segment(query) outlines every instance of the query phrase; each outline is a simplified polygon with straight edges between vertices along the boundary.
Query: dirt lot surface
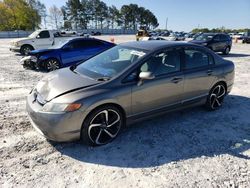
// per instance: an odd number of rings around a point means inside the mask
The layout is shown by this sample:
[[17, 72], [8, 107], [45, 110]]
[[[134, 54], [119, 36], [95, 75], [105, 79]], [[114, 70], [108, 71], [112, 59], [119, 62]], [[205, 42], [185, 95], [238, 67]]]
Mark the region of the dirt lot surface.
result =
[[[215, 187], [250, 187], [250, 62], [250, 45], [234, 44], [232, 51], [226, 58], [235, 62], [236, 70], [235, 85], [230, 95], [226, 98], [223, 106], [219, 111], [209, 112], [202, 107], [198, 107], [187, 110], [166, 115], [136, 124], [127, 129], [113, 142], [105, 146], [93, 148], [83, 145], [79, 142], [69, 143], [51, 143], [38, 134], [32, 127], [28, 119], [25, 109], [25, 97], [31, 89], [46, 73], [42, 73], [24, 69], [18, 62], [22, 57], [8, 51], [9, 39], [0, 39], [0, 175], [0, 187], [98, 187], [102, 188], [133, 187]], [[125, 37], [115, 37], [115, 42], [122, 42], [128, 40], [134, 40], [134, 36]], [[100, 38], [111, 39], [105, 36]]]

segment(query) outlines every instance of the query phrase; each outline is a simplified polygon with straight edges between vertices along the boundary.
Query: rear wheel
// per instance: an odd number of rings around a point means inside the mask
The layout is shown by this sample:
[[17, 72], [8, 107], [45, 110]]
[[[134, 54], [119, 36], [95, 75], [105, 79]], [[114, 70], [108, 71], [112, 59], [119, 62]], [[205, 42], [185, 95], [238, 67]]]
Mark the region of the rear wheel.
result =
[[215, 110], [221, 107], [225, 96], [226, 94], [226, 88], [224, 84], [220, 83], [216, 85], [211, 89], [211, 90], [207, 99], [206, 106], [209, 110]]
[[60, 68], [60, 62], [56, 59], [52, 58], [54, 59], [49, 59], [46, 61], [44, 66], [45, 66], [46, 71], [51, 72], [49, 71], [53, 71]]
[[95, 146], [98, 146], [106, 144], [110, 142], [117, 137], [121, 130], [124, 125], [124, 117], [120, 110], [114, 106], [104, 106], [93, 111], [86, 119], [83, 124], [83, 125], [81, 133], [81, 138], [84, 143]]
[[230, 47], [228, 45], [225, 50], [223, 52], [224, 55], [228, 55], [230, 51]]

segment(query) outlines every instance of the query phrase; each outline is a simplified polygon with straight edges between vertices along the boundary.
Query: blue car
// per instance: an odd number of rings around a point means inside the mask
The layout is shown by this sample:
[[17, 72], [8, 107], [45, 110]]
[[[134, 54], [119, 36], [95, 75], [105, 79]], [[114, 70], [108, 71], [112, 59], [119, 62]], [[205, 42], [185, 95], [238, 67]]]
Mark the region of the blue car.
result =
[[39, 70], [52, 71], [61, 68], [73, 65], [77, 63], [88, 59], [114, 46], [116, 44], [105, 41], [93, 38], [75, 38], [69, 40], [63, 41], [59, 43], [48, 49], [34, 50], [29, 53], [29, 56], [25, 57], [21, 60], [21, 64], [26, 68], [36, 69]]

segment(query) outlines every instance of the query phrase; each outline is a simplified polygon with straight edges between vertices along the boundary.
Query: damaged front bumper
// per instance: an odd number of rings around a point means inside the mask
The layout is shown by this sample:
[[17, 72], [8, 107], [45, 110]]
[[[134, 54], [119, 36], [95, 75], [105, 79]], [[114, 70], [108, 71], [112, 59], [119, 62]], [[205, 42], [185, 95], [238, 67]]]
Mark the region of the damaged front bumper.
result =
[[20, 60], [20, 64], [21, 64], [26, 68], [36, 69], [37, 67], [37, 62], [38, 60], [36, 56], [27, 56], [25, 57]]

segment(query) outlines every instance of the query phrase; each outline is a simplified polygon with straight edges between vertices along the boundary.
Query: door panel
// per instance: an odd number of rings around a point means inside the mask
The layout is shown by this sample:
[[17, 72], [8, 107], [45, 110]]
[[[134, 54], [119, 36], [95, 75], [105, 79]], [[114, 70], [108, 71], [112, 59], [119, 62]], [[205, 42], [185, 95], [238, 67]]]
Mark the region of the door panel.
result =
[[214, 48], [214, 51], [221, 51], [222, 50], [224, 46], [224, 42], [221, 37], [220, 35], [216, 35], [213, 40], [214, 40], [213, 44]]
[[[184, 78], [182, 74], [176, 74], [175, 76], [171, 76], [162, 78], [160, 78], [153, 80], [145, 81], [144, 85], [138, 86], [136, 85], [132, 87], [132, 112], [133, 114], [137, 114], [150, 111], [152, 110], [159, 109], [166, 106], [178, 103], [181, 103], [183, 91], [183, 82], [184, 84], [183, 78]], [[178, 83], [174, 83], [174, 81], [175, 77], [180, 79]]]
[[214, 71], [212, 67], [213, 61], [211, 55], [198, 49], [194, 48], [186, 48], [184, 51], [186, 56], [185, 60], [184, 83], [184, 94], [183, 99], [184, 101], [203, 96], [206, 96], [208, 93], [214, 80]]
[[53, 42], [53, 40], [52, 35], [51, 37], [49, 31], [45, 30], [46, 31], [41, 31], [38, 35], [36, 41], [36, 48], [39, 49], [46, 49], [51, 46], [52, 46]]
[[156, 77], [151, 80], [147, 80], [141, 85], [134, 85], [132, 88], [132, 110], [133, 114], [138, 114], [158, 109], [178, 103], [181, 103], [183, 91], [184, 81], [184, 77], [181, 71], [181, 51], [178, 49], [170, 49], [159, 53], [153, 56], [143, 64], [140, 68], [139, 72], [151, 72]]
[[207, 95], [210, 89], [212, 83], [214, 79], [212, 69], [209, 69], [209, 67], [204, 67], [206, 68], [197, 69], [193, 71], [185, 71], [184, 76], [185, 79], [184, 84], [184, 95], [183, 100], [187, 100], [198, 97]]

